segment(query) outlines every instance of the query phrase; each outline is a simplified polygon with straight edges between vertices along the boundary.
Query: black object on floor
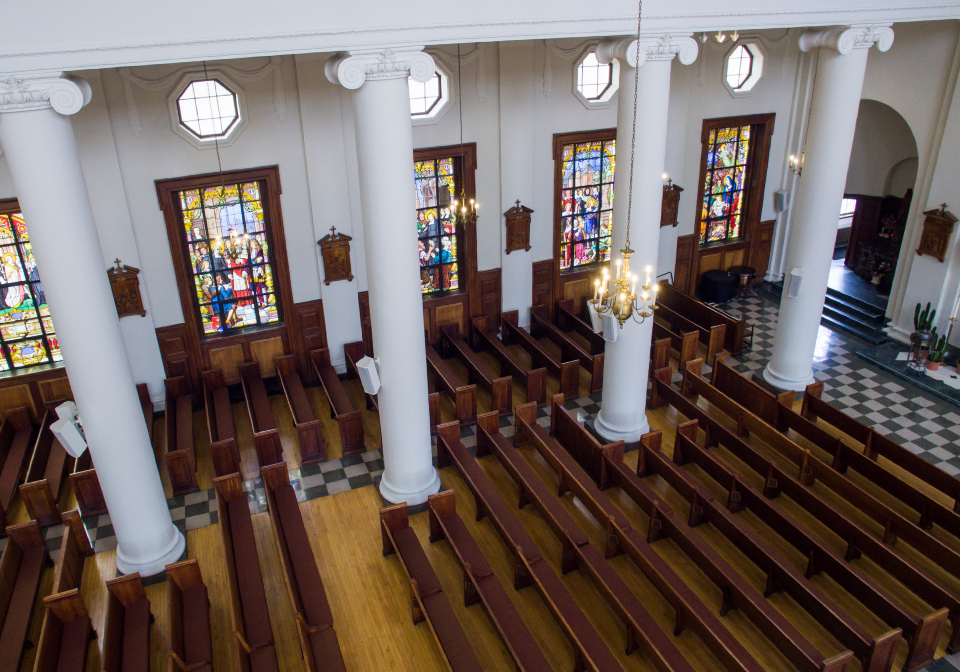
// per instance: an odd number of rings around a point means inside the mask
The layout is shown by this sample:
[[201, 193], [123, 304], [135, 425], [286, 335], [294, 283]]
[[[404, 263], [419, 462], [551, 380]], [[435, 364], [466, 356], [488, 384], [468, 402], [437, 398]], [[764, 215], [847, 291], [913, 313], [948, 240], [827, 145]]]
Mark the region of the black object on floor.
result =
[[726, 303], [735, 297], [739, 280], [739, 276], [728, 271], [716, 270], [709, 270], [702, 274], [699, 290], [701, 300], [708, 303]]

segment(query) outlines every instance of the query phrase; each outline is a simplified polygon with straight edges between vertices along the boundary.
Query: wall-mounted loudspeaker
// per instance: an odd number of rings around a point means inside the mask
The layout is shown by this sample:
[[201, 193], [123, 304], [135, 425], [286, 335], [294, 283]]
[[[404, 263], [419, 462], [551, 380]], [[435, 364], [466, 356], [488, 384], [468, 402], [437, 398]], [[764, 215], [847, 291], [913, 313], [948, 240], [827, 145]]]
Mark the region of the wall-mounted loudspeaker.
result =
[[381, 385], [375, 360], [368, 356], [365, 356], [357, 362], [357, 366], [363, 389], [367, 394], [376, 395], [379, 390]]
[[773, 193], [774, 212], [781, 213], [788, 209], [790, 202], [790, 190], [778, 190]]
[[787, 296], [791, 298], [796, 298], [799, 294], [801, 284], [803, 275], [802, 274], [802, 268], [798, 267], [792, 270], [787, 281], [786, 292]]

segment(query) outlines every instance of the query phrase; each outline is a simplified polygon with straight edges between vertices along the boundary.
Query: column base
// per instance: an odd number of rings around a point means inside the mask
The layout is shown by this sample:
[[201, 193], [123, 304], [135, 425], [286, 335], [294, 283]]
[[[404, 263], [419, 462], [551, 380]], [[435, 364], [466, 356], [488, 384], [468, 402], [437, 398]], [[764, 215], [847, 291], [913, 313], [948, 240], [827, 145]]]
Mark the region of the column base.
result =
[[640, 441], [640, 437], [651, 431], [644, 412], [642, 424], [637, 427], [623, 427], [607, 422], [603, 417], [603, 412], [602, 408], [594, 420], [594, 427], [598, 434], [609, 442], [613, 442], [622, 440], [626, 443], [636, 443]]
[[425, 503], [430, 495], [435, 494], [440, 491], [441, 483], [437, 469], [432, 469], [432, 479], [426, 487], [420, 490], [410, 492], [396, 489], [389, 483], [385, 477], [382, 477], [379, 486], [380, 493], [384, 499], [394, 504], [405, 503], [411, 506], [419, 505]]
[[792, 378], [783, 376], [772, 370], [769, 363], [763, 371], [762, 377], [767, 382], [777, 388], [783, 390], [791, 390], [801, 392], [805, 390], [806, 386], [815, 382], [812, 368], [809, 375], [798, 378]]
[[137, 572], [144, 578], [164, 572], [166, 565], [176, 562], [183, 556], [185, 549], [185, 539], [183, 534], [171, 523], [174, 533], [170, 543], [155, 556], [140, 558], [131, 558], [126, 556], [121, 545], [117, 547], [116, 562], [117, 570], [122, 574], [129, 574]]

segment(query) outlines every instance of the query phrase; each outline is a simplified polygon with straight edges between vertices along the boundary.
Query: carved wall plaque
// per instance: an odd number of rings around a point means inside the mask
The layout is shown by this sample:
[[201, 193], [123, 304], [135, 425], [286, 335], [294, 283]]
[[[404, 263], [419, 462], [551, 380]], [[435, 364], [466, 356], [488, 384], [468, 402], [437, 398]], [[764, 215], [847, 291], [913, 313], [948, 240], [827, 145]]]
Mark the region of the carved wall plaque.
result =
[[530, 251], [531, 247], [530, 242], [530, 230], [531, 214], [535, 211], [522, 205], [518, 199], [516, 205], [504, 213], [506, 221], [506, 254], [518, 250]]
[[944, 262], [947, 250], [954, 226], [959, 219], [946, 209], [948, 204], [944, 203], [939, 210], [932, 210], [924, 212], [925, 217], [922, 234], [919, 246], [916, 251], [918, 255], [929, 254], [937, 258], [940, 262]]
[[320, 247], [325, 273], [324, 281], [327, 286], [335, 281], [344, 280], [350, 281], [354, 278], [352, 274], [350, 256], [350, 242], [353, 237], [337, 232], [335, 227], [331, 227], [331, 233], [322, 238], [318, 243]]
[[115, 259], [116, 267], [111, 267], [107, 271], [119, 318], [135, 315], [145, 316], [146, 312], [142, 303], [138, 279], [139, 269], [121, 264], [120, 259]]
[[678, 225], [678, 213], [680, 194], [684, 189], [674, 184], [669, 178], [663, 187], [662, 206], [660, 227], [670, 226], [675, 227]]

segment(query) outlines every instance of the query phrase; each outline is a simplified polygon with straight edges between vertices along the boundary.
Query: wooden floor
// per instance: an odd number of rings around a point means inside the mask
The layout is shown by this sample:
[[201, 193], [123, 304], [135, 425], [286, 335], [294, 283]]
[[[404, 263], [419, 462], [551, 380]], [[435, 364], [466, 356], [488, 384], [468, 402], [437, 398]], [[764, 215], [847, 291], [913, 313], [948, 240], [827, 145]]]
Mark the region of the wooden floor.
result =
[[[412, 625], [407, 584], [397, 557], [382, 558], [377, 511], [383, 504], [375, 487], [367, 487], [302, 503], [301, 508], [328, 595], [348, 671], [443, 671], [444, 664], [426, 624]], [[452, 466], [441, 471], [443, 487], [457, 492], [457, 508], [555, 671], [572, 669], [573, 651], [535, 589], [512, 590], [513, 559], [488, 520], [475, 523], [472, 497]], [[485, 671], [513, 670], [511, 659], [481, 605], [463, 607], [462, 572], [447, 542], [429, 544], [427, 513], [411, 515], [411, 522]], [[236, 670], [231, 639], [226, 568], [217, 525], [187, 532], [187, 557], [197, 558], [210, 591], [216, 671]], [[281, 670], [306, 670], [267, 513], [253, 516], [259, 554]], [[641, 652], [624, 655], [624, 630], [586, 576], [575, 570], [561, 579], [627, 670], [654, 670]], [[102, 634], [106, 597], [104, 580], [115, 576], [115, 551], [87, 558], [81, 590], [97, 631]], [[609, 561], [665, 631], [673, 632], [673, 609], [625, 555]], [[768, 671], [796, 669], [739, 611], [731, 611], [722, 621]], [[715, 614], [720, 610], [721, 592], [669, 538], [653, 545]], [[844, 648], [789, 597], [780, 593], [769, 600], [827, 656]], [[154, 616], [151, 671], [166, 670], [168, 643], [165, 583], [146, 588]], [[755, 587], [762, 591], [766, 576], [715, 529], [706, 524], [695, 529]], [[532, 506], [515, 512], [545, 558], [559, 572], [560, 544]], [[872, 634], [881, 634], [890, 628], [822, 574], [812, 581], [858, 620]], [[855, 563], [918, 614], [929, 612], [930, 608], [865, 557]], [[721, 669], [697, 636], [687, 629], [676, 641], [695, 668], [708, 672]], [[297, 466], [296, 436], [282, 395], [271, 398], [288, 464]], [[774, 501], [842, 554], [844, 542], [784, 496]], [[234, 410], [246, 477], [252, 477], [255, 457], [244, 404], [236, 404]], [[771, 541], [797, 568], [805, 569], [806, 560], [747, 510], [737, 515]], [[212, 479], [203, 413], [194, 414], [201, 488], [211, 487]], [[306, 390], [318, 417], [324, 418], [324, 436], [332, 457], [338, 456], [336, 423], [330, 420], [321, 389]], [[579, 502], [567, 494], [562, 503], [597, 545], [603, 542], [603, 530]], [[664, 452], [671, 453], [678, 417], [670, 408], [647, 412], [651, 428], [664, 431]], [[485, 457], [480, 463], [507, 502], [516, 501], [516, 487], [493, 457]], [[898, 549], [953, 590], [960, 591], [960, 581], [901, 543]], [[648, 518], [616, 488], [606, 493], [640, 531], [647, 529]], [[867, 529], [881, 535], [880, 527], [817, 483], [813, 487]], [[686, 518], [689, 506], [657, 476], [646, 479], [678, 514]], [[522, 453], [546, 482], [556, 484], [557, 478], [536, 452], [523, 448]], [[746, 481], [758, 486], [761, 480], [722, 448], [715, 453], [741, 473]], [[914, 513], [868, 482], [850, 476], [876, 497], [913, 517]], [[718, 498], [726, 494], [694, 465], [683, 467]], [[379, 445], [379, 429], [375, 414], [363, 414], [371, 448]], [[100, 656], [92, 648], [86, 672], [100, 670]], [[358, 382], [346, 383], [356, 404], [363, 401]], [[935, 535], [959, 549], [957, 540], [937, 529]], [[903, 641], [894, 669], [900, 670], [907, 651]], [[32, 636], [36, 642], [42, 614], [37, 608]], [[156, 422], [154, 444], [162, 445], [162, 422]], [[22, 671], [32, 670], [34, 654], [28, 650]], [[947, 625], [937, 655], [941, 656], [951, 628]], [[49, 570], [40, 594], [49, 590], [53, 570]], [[635, 467], [638, 452], [627, 453], [626, 462]], [[787, 466], [787, 461], [764, 450], [774, 461]], [[490, 399], [481, 394], [481, 411], [487, 409]], [[444, 419], [448, 420], [453, 407], [444, 404]]]

